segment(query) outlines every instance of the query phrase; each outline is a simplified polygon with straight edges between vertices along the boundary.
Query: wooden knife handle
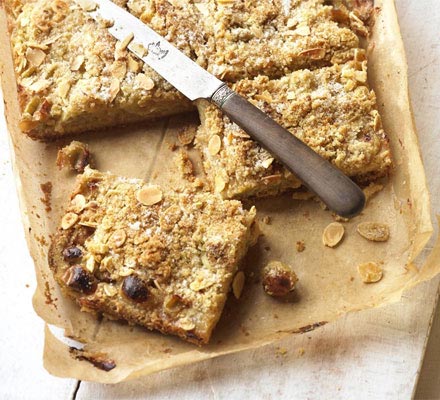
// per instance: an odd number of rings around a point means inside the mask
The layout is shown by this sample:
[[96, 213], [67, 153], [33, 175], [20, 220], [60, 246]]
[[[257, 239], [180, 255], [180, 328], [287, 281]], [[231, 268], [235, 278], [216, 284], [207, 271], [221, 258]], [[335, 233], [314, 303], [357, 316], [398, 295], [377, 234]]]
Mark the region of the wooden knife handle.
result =
[[293, 173], [334, 212], [343, 217], [349, 218], [358, 215], [365, 206], [365, 197], [363, 192], [355, 183], [329, 162], [321, 157], [301, 141], [248, 101], [231, 90], [227, 86], [223, 86], [212, 96], [211, 101], [221, 108], [225, 114]]

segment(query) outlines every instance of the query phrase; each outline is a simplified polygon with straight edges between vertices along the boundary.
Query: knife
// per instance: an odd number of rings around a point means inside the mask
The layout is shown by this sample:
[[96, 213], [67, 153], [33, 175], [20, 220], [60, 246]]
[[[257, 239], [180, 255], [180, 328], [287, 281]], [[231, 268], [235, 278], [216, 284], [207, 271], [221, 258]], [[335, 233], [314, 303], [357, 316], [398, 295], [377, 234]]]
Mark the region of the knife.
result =
[[225, 114], [294, 174], [333, 211], [340, 216], [349, 218], [359, 214], [365, 205], [365, 197], [361, 189], [351, 180], [329, 162], [320, 156], [263, 112], [232, 90], [227, 85], [194, 62], [161, 36], [133, 15], [116, 5], [110, 0], [75, 0], [96, 22], [103, 22], [112, 36], [127, 45], [128, 49], [153, 69], [178, 90], [192, 101], [206, 99], [220, 108]]

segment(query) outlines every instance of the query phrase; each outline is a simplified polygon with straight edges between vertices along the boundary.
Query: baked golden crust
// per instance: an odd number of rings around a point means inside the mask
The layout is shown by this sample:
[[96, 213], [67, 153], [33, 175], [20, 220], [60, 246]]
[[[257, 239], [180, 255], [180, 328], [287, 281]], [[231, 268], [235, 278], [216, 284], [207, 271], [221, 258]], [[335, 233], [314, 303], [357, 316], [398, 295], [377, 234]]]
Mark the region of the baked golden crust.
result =
[[[315, 70], [303, 70], [294, 72], [274, 81], [262, 75], [252, 80], [243, 80], [233, 85], [233, 89], [248, 99], [309, 146], [323, 157], [330, 161], [347, 175], [360, 182], [369, 182], [387, 174], [392, 163], [387, 137], [382, 127], [374, 93], [368, 88], [366, 66], [363, 51], [358, 50], [356, 56], [357, 60], [341, 65], [336, 65]], [[196, 145], [203, 155], [205, 171], [213, 189], [226, 198], [239, 198], [272, 195], [301, 186], [299, 180], [275, 161], [269, 153], [249, 138], [247, 134], [234, 124], [214, 106], [202, 101], [199, 108], [202, 125], [196, 134]]]
[[273, 78], [298, 69], [319, 67], [347, 61], [353, 58], [353, 50], [359, 46], [359, 38], [350, 28], [350, 11], [346, 11], [347, 21], [335, 20], [334, 7], [323, 0], [291, 0], [289, 9], [285, 9], [281, 0], [204, 0], [196, 5], [204, 12], [205, 28], [208, 33], [208, 43], [212, 50], [208, 54], [208, 70], [222, 79], [233, 82], [245, 78], [251, 78], [261, 74]]
[[[11, 30], [11, 42], [17, 80], [19, 101], [22, 112], [20, 128], [34, 138], [52, 139], [66, 133], [90, 130], [174, 114], [192, 109], [191, 103], [150, 68], [139, 61], [108, 33], [104, 25], [100, 26], [88, 17], [72, 0], [38, 0], [25, 2], [6, 0]], [[160, 32], [171, 30], [174, 8], [161, 7], [155, 14], [151, 25]], [[188, 55], [193, 48], [183, 39], [177, 43]], [[181, 12], [187, 26], [191, 24], [191, 14]], [[177, 35], [175, 31], [167, 33], [171, 40]]]
[[72, 195], [72, 199], [61, 222], [61, 227], [53, 241], [49, 254], [49, 263], [60, 286], [67, 295], [75, 299], [84, 311], [99, 312], [111, 317], [121, 319], [169, 334], [176, 335], [190, 342], [201, 344], [207, 343], [220, 316], [239, 263], [250, 245], [256, 240], [255, 209], [246, 212], [239, 201], [226, 201], [213, 194], [193, 191], [163, 192], [158, 186], [149, 186], [140, 180], [117, 177], [87, 168], [84, 174], [78, 177], [78, 186]]
[[[18, 88], [19, 101], [22, 113], [20, 128], [32, 137], [47, 140], [66, 134], [99, 129], [105, 127], [155, 118], [187, 111], [192, 108], [191, 103], [151, 69], [131, 54], [107, 32], [104, 21], [100, 25], [92, 20], [71, 0], [5, 0], [10, 28], [10, 35]], [[338, 15], [335, 21], [334, 7], [324, 4], [323, 0], [292, 1], [291, 8], [285, 12], [280, 0], [205, 0], [195, 3], [190, 0], [153, 0], [146, 2], [139, 0], [115, 1], [156, 30], [202, 66], [221, 78], [232, 82], [242, 78], [251, 78], [261, 74], [276, 78], [290, 71], [306, 67], [314, 68], [350, 60], [359, 44], [358, 36], [350, 29], [352, 13], [346, 12], [346, 20]]]

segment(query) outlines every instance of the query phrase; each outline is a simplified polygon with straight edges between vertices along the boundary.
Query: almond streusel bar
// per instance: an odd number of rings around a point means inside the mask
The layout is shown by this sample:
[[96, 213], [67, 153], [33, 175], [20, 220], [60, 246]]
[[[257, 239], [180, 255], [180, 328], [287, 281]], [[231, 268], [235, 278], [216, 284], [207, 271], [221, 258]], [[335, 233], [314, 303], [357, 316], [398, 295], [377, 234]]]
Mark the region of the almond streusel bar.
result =
[[[4, 5], [8, 15], [12, 51], [17, 82], [21, 116], [20, 129], [33, 138], [48, 140], [63, 135], [145, 120], [192, 110], [192, 104], [150, 68], [129, 52], [123, 42], [118, 42], [106, 31], [106, 22], [96, 23], [72, 0], [5, 0]], [[358, 36], [352, 31], [355, 14], [344, 8], [329, 5], [323, 0], [293, 0], [289, 10], [284, 10], [281, 0], [203, 0], [197, 3], [190, 0], [153, 0], [146, 2], [140, 0], [116, 1], [169, 40], [193, 59], [219, 77], [233, 82], [240, 78], [251, 78], [261, 74], [276, 78], [290, 71], [306, 67], [315, 68], [352, 59], [355, 50], [359, 45]]]
[[87, 167], [86, 172], [78, 177], [78, 183], [49, 252], [49, 263], [61, 288], [80, 305], [83, 311], [95, 312], [177, 336], [192, 343], [206, 344], [221, 314], [239, 263], [257, 237], [254, 208], [249, 211], [244, 210], [239, 201], [222, 200], [220, 196], [208, 193], [188, 191], [170, 192], [136, 179], [128, 179], [98, 172]]
[[[356, 60], [343, 65], [336, 65], [315, 70], [299, 70], [279, 79], [272, 80], [262, 75], [252, 80], [243, 80], [232, 86], [235, 90], [265, 112], [318, 153], [359, 183], [372, 181], [387, 174], [392, 163], [387, 137], [382, 127], [374, 92], [369, 89], [367, 82], [366, 64], [363, 51], [357, 50]], [[268, 152], [252, 141], [248, 135], [233, 123], [214, 106], [205, 102], [200, 102], [199, 108], [202, 125], [196, 134], [196, 145], [203, 155], [205, 172], [213, 189], [225, 198], [244, 198], [250, 196], [261, 196], [272, 195], [301, 186], [301, 182], [277, 162]]]

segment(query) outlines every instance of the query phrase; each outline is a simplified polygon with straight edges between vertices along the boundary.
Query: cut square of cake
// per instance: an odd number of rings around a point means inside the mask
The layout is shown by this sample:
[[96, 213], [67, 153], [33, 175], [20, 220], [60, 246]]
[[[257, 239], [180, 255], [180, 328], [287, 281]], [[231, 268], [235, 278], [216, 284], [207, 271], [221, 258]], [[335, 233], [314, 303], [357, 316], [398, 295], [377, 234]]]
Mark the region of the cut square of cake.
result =
[[98, 313], [173, 335], [200, 345], [208, 342], [212, 332], [221, 315], [232, 281], [249, 246], [255, 243], [258, 234], [255, 220], [255, 207], [246, 212], [239, 201], [223, 200], [220, 196], [205, 192], [195, 192], [189, 189], [178, 192], [163, 190], [159, 186], [147, 184], [141, 180], [124, 178], [98, 172], [87, 167], [86, 172], [78, 177], [77, 187], [73, 193], [49, 252], [49, 264], [64, 293], [75, 300], [83, 311]]
[[[382, 127], [380, 116], [377, 110], [375, 94], [368, 88], [366, 65], [363, 51], [358, 50], [356, 56], [357, 60], [341, 65], [336, 65], [315, 70], [302, 70], [291, 73], [279, 79], [271, 79], [262, 75], [252, 80], [243, 80], [233, 85], [233, 89], [245, 97], [318, 153], [360, 184], [367, 183], [387, 175], [392, 164], [388, 139]], [[289, 189], [298, 189], [302, 183], [255, 142], [243, 131], [233, 123], [214, 106], [206, 102], [200, 102], [199, 109], [202, 124], [196, 135], [196, 146], [202, 152], [204, 168], [212, 188], [226, 198], [245, 198], [251, 196], [273, 195]]]

